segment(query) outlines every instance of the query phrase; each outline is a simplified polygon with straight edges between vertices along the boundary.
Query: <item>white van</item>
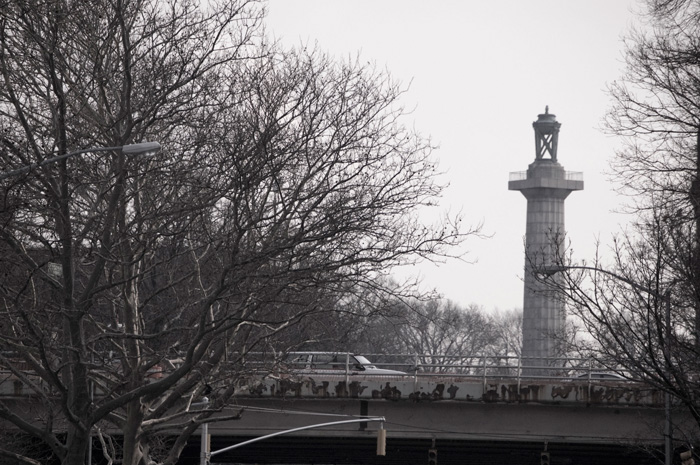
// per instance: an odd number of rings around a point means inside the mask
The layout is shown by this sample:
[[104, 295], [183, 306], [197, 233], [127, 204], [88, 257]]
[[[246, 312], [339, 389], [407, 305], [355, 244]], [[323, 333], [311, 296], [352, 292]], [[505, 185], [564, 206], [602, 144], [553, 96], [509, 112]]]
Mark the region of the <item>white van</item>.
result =
[[290, 372], [301, 373], [349, 374], [352, 375], [394, 375], [398, 376], [407, 374], [404, 372], [375, 367], [366, 357], [360, 355], [348, 353], [320, 352], [291, 352], [287, 354], [285, 364]]

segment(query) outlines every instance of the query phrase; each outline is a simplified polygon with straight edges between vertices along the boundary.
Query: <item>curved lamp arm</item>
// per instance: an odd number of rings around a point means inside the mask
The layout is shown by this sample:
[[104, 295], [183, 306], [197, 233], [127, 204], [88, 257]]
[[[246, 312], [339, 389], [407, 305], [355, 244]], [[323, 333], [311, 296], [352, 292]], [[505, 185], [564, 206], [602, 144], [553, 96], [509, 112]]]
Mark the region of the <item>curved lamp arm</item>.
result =
[[546, 278], [554, 275], [557, 273], [572, 270], [586, 270], [601, 273], [610, 276], [615, 279], [625, 283], [638, 290], [644, 292], [661, 299], [667, 299], [668, 290], [666, 293], [661, 293], [641, 285], [613, 272], [601, 268], [582, 265], [552, 265], [548, 266], [544, 266], [536, 270], [536, 273]]
[[213, 456], [237, 448], [256, 442], [281, 435], [292, 433], [304, 430], [320, 428], [337, 425], [362, 422], [360, 423], [369, 422], [381, 422], [382, 424], [386, 421], [384, 417], [365, 417], [365, 418], [346, 420], [310, 425], [281, 431], [269, 434], [226, 447], [212, 452], [208, 455]]
[[0, 180], [28, 172], [38, 167], [43, 166], [75, 156], [87, 153], [111, 151], [120, 151], [126, 155], [137, 155], [149, 156], [153, 155], [159, 151], [161, 147], [158, 142], [144, 142], [122, 146], [108, 147], [99, 147], [84, 149], [72, 152], [43, 160], [40, 162], [27, 165], [18, 169], [2, 173], [0, 173]]

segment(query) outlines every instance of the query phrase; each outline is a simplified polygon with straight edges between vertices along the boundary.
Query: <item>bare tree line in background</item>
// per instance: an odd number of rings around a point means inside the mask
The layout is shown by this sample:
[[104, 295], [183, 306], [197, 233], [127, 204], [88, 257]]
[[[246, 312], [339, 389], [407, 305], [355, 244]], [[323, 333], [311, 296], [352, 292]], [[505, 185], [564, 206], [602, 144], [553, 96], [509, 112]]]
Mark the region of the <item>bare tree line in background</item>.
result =
[[437, 297], [422, 299], [413, 298], [383, 297], [361, 295], [337, 303], [337, 313], [321, 315], [302, 327], [303, 332], [295, 335], [298, 350], [345, 351], [363, 354], [412, 354], [424, 356], [421, 363], [436, 364], [450, 364], [452, 358], [463, 357], [475, 360], [481, 357], [509, 357], [515, 360], [520, 356], [522, 312], [518, 310], [500, 311], [487, 311], [475, 304], [464, 306]]

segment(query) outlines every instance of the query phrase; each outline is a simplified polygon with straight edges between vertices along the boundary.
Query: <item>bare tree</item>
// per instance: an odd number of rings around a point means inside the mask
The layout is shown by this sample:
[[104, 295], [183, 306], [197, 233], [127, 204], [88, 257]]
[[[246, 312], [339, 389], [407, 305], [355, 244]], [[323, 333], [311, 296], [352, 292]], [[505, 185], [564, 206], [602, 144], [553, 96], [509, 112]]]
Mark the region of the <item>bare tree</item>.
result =
[[400, 328], [406, 321], [407, 306], [403, 303], [407, 298], [400, 293], [408, 291], [405, 287], [390, 279], [380, 279], [375, 286], [355, 286], [345, 291], [343, 297], [334, 303], [335, 311], [331, 313], [325, 312], [310, 316], [305, 323], [286, 335], [297, 341], [299, 350], [339, 351], [366, 354], [406, 354], [406, 348], [399, 338]]
[[365, 352], [376, 353], [411, 354], [415, 357], [405, 361], [409, 363], [416, 363], [415, 356], [419, 357], [418, 362], [425, 366], [435, 365], [434, 370], [443, 371], [447, 365], [469, 364], [480, 358], [492, 354], [495, 328], [486, 314], [482, 309], [474, 305], [464, 308], [452, 302], [436, 297], [423, 299], [391, 299], [384, 302], [384, 308], [380, 311], [362, 318], [362, 323], [363, 331], [351, 342]]
[[[616, 371], [624, 376], [647, 383], [669, 393], [700, 425], [698, 362], [700, 355], [696, 344], [695, 321], [695, 297], [692, 288], [686, 285], [686, 276], [678, 273], [674, 257], [667, 253], [666, 245], [674, 240], [667, 235], [675, 232], [675, 226], [669, 227], [663, 218], [647, 223], [638, 223], [635, 230], [616, 238], [611, 261], [603, 262], [599, 259], [590, 264], [573, 264], [567, 261], [541, 269], [540, 277], [549, 287], [550, 291], [568, 300], [570, 316], [580, 323], [584, 336], [576, 341], [576, 349], [593, 359], [596, 364]], [[698, 441], [689, 431], [676, 430], [674, 436], [685, 441]]]
[[410, 353], [424, 354], [430, 358], [424, 363], [441, 364], [449, 364], [449, 357], [466, 357], [471, 360], [485, 354], [492, 339], [491, 328], [487, 318], [482, 310], [476, 306], [462, 308], [450, 301], [433, 300], [425, 302], [417, 302], [411, 305], [413, 311], [408, 316], [408, 324], [403, 327], [401, 333], [401, 338]]
[[535, 271], [554, 293], [569, 300], [569, 314], [583, 329], [583, 337], [577, 340], [575, 349], [594, 358], [597, 363], [618, 371], [623, 375], [642, 380], [667, 392], [700, 423], [698, 404], [699, 385], [697, 380], [700, 339], [700, 72], [700, 12], [697, 2], [649, 0], [645, 27], [631, 32], [626, 39], [626, 73], [610, 87], [613, 105], [606, 119], [607, 130], [622, 138], [623, 144], [611, 164], [613, 176], [621, 193], [630, 195], [630, 211], [636, 215], [636, 222], [616, 238], [609, 258], [602, 254], [590, 262], [574, 263], [569, 255], [553, 264], [537, 264]]
[[[0, 12], [0, 166], [5, 172], [88, 147], [118, 147], [145, 140], [158, 140], [165, 150], [153, 159], [131, 157], [120, 150], [72, 157], [2, 181], [0, 251], [7, 270], [0, 286], [0, 366], [46, 409], [41, 422], [32, 424], [0, 401], [0, 417], [44, 443], [63, 464], [84, 463], [92, 435], [117, 430], [123, 435], [120, 447], [109, 448], [123, 464], [175, 463], [189, 436], [235, 394], [237, 376], [244, 372], [246, 352], [266, 347], [267, 341], [303, 319], [333, 309], [350, 293], [369, 288], [381, 293], [376, 278], [394, 265], [445, 253], [472, 232], [453, 217], [434, 227], [420, 224], [416, 207], [433, 204], [442, 187], [436, 183], [430, 142], [405, 127], [399, 100], [404, 90], [388, 76], [358, 62], [339, 63], [314, 50], [286, 51], [267, 44], [259, 34], [263, 11], [256, 2], [124, 1], [113, 2], [9, 1]], [[177, 431], [162, 456], [155, 446], [164, 432]], [[212, 400], [206, 408], [194, 407], [205, 393]], [[15, 455], [6, 444], [0, 454]]]
[[493, 356], [515, 357], [518, 358], [521, 356], [522, 340], [522, 310], [512, 309], [513, 310], [501, 311], [490, 315], [490, 323], [493, 327], [494, 335], [496, 339], [492, 344]]
[[[700, 10], [695, 2], [679, 1], [649, 0], [647, 22], [644, 28], [631, 32], [626, 42], [626, 74], [610, 87], [613, 105], [605, 123], [611, 133], [624, 137], [625, 144], [613, 160], [612, 170], [621, 192], [630, 195], [632, 211], [647, 216], [643, 221], [653, 222], [655, 217], [665, 216], [677, 231], [668, 235], [669, 239], [679, 236], [684, 239], [678, 242], [669, 241], [666, 245], [668, 253], [681, 256], [687, 276], [687, 285], [691, 287], [696, 296], [695, 326], [700, 328], [700, 63]], [[679, 245], [679, 251], [670, 249]]]

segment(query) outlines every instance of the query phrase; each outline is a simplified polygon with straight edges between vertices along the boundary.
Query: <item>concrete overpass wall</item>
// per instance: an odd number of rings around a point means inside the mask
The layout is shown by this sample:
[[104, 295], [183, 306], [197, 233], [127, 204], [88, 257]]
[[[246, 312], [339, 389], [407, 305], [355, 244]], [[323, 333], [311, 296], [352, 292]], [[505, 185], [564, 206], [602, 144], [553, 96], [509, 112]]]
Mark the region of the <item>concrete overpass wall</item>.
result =
[[363, 399], [407, 400], [411, 401], [442, 400], [493, 403], [600, 405], [629, 406], [663, 406], [663, 394], [640, 383], [621, 381], [554, 379], [518, 379], [412, 376], [295, 376], [252, 378], [241, 384], [237, 396], [250, 398], [263, 397], [281, 398], [338, 399], [350, 398]]
[[[240, 420], [210, 424], [209, 430], [212, 435], [247, 435], [254, 437], [316, 423], [330, 422], [353, 415], [382, 416], [388, 421], [385, 425], [389, 437], [415, 438], [436, 438], [460, 440], [478, 440], [576, 442], [591, 444], [663, 444], [664, 412], [662, 408], [553, 405], [531, 404], [508, 404], [446, 401], [417, 403], [405, 401], [364, 401], [357, 399], [240, 399], [239, 409], [244, 409]], [[380, 425], [368, 422], [365, 429], [355, 424], [305, 431], [304, 436], [372, 436]], [[692, 422], [687, 416], [676, 413], [673, 424], [694, 430]]]

